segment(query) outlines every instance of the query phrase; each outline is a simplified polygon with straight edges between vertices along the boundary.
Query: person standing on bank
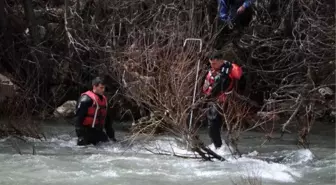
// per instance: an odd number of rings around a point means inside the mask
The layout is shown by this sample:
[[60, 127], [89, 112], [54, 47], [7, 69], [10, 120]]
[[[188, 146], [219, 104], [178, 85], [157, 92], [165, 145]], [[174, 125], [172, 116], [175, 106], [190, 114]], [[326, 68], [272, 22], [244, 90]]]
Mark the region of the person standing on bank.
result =
[[228, 37], [229, 37], [233, 44], [236, 45], [240, 42], [240, 39], [244, 31], [249, 25], [252, 20], [253, 14], [253, 10], [252, 8], [255, 0], [217, 0], [219, 21], [218, 30], [219, 33], [215, 42], [215, 49], [222, 49], [226, 44]]
[[109, 117], [107, 113], [108, 104], [107, 99], [104, 95], [105, 90], [105, 86], [102, 80], [97, 76], [92, 82], [92, 90], [87, 91], [81, 94], [77, 104], [76, 115], [76, 121], [75, 126], [78, 139], [77, 145], [87, 145], [91, 144], [95, 145], [101, 142], [106, 142], [110, 140], [116, 142], [114, 130], [110, 121]]
[[255, 0], [218, 0], [219, 6], [219, 18], [223, 21], [229, 23], [233, 23], [231, 24], [238, 22], [238, 24], [241, 20], [239, 19], [246, 19], [246, 16], [248, 16], [243, 14], [251, 14], [251, 7]]
[[239, 80], [242, 75], [242, 71], [241, 67], [234, 63], [224, 60], [222, 54], [219, 52], [215, 52], [210, 55], [209, 60], [211, 67], [206, 76], [202, 89], [203, 92], [209, 100], [207, 105], [208, 109], [207, 115], [209, 136], [214, 144], [215, 148], [220, 148], [222, 146], [221, 133], [222, 117], [219, 111], [219, 107], [217, 107], [218, 103], [220, 105], [224, 103], [228, 95], [233, 89], [235, 81]]

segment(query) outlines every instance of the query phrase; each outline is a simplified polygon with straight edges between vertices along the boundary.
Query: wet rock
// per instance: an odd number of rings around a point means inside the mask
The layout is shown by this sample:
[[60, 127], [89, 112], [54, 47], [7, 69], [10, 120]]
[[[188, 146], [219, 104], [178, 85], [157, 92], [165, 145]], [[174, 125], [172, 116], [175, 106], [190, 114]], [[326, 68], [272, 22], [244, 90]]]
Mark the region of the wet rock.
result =
[[66, 118], [71, 117], [75, 115], [76, 105], [77, 102], [74, 100], [69, 100], [71, 101], [67, 101], [57, 108], [56, 109], [53, 113], [56, 118]]
[[58, 27], [59, 27], [59, 24], [57, 23], [48, 23], [47, 26], [47, 30], [51, 32], [55, 32]]
[[323, 97], [323, 101], [322, 106], [320, 104], [320, 106], [315, 109], [317, 109], [316, 112], [320, 114], [322, 118], [326, 118], [328, 120], [332, 120], [332, 122], [334, 122], [336, 114], [335, 97], [335, 95], [334, 90], [329, 87], [324, 87], [319, 89], [318, 90], [319, 94]]
[[[40, 25], [37, 26], [38, 34], [39, 38], [42, 39], [45, 37], [46, 33], [46, 28]], [[30, 30], [28, 27], [25, 31], [26, 36], [27, 35], [30, 35]]]
[[336, 111], [334, 110], [335, 111], [331, 111], [331, 115], [336, 117]]
[[38, 25], [38, 28], [40, 39], [43, 39], [45, 37], [46, 33], [46, 28], [42, 26]]
[[336, 110], [335, 101], [330, 101], [329, 104], [330, 109], [331, 111], [330, 110], [329, 120], [330, 122], [335, 123], [336, 115]]
[[8, 98], [14, 97], [18, 88], [9, 78], [4, 75], [0, 74], [0, 104]]

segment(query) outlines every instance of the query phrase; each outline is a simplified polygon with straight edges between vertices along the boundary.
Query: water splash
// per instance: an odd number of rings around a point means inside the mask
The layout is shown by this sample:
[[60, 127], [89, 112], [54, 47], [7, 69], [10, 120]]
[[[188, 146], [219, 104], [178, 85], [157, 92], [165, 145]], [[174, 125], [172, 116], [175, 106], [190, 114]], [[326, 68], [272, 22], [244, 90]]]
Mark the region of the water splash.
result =
[[[208, 147], [218, 154], [226, 158], [226, 162], [211, 163], [194, 160], [180, 160], [177, 158], [161, 158], [156, 155], [152, 155], [152, 152], [156, 153], [173, 154], [184, 156], [193, 156], [198, 155], [187, 149], [185, 145], [171, 137], [160, 137], [145, 142], [141, 142], [125, 147], [125, 145], [110, 143], [105, 143], [98, 146], [89, 145], [84, 147], [76, 145], [76, 138], [66, 135], [62, 135], [44, 141], [28, 138], [28, 142], [33, 142], [38, 146], [45, 148], [38, 152], [40, 156], [25, 158], [19, 155], [11, 162], [22, 165], [19, 159], [26, 161], [26, 165], [38, 164], [30, 175], [34, 177], [34, 173], [48, 169], [51, 174], [56, 174], [60, 178], [67, 178], [66, 182], [71, 182], [84, 176], [91, 176], [95, 178], [101, 177], [108, 178], [112, 177], [117, 178], [130, 173], [142, 176], [150, 175], [153, 170], [151, 166], [156, 166], [153, 174], [159, 176], [165, 176], [174, 179], [182, 178], [193, 179], [205, 179], [203, 178], [220, 179], [224, 176], [237, 177], [252, 177], [266, 179], [281, 182], [293, 182], [302, 177], [302, 172], [294, 165], [302, 165], [312, 160], [314, 156], [310, 150], [306, 150], [282, 151], [277, 153], [283, 156], [281, 163], [271, 162], [255, 158], [259, 155], [258, 151], [251, 152], [238, 159], [231, 157], [231, 149], [225, 144], [217, 150], [211, 143]], [[121, 168], [126, 161], [131, 164], [130, 168], [135, 168], [134, 170], [128, 169], [120, 169], [116, 173], [115, 168]], [[62, 162], [58, 161], [60, 155], [68, 156]], [[73, 166], [77, 166], [78, 169], [68, 169], [67, 164]], [[48, 157], [42, 155], [49, 154], [53, 152], [54, 156]], [[8, 142], [8, 138], [0, 141], [1, 143]], [[66, 175], [66, 173], [72, 174], [72, 179]], [[50, 165], [50, 161], [57, 164]], [[143, 154], [138, 157], [133, 155]], [[65, 150], [67, 153], [60, 153]], [[100, 168], [105, 170], [101, 172]], [[170, 171], [165, 171], [170, 168]]]
[[295, 150], [285, 154], [285, 156], [282, 162], [283, 163], [289, 164], [292, 165], [296, 165], [305, 164], [303, 163], [311, 162], [314, 158], [314, 154], [308, 149], [298, 149], [300, 150]]

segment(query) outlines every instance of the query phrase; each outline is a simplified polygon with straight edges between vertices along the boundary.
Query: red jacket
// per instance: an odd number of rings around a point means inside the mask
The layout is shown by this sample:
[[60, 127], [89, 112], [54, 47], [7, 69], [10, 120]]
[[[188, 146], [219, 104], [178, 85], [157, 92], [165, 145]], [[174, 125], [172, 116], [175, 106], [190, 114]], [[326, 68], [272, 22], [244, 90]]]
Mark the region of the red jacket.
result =
[[[217, 97], [218, 101], [220, 102], [224, 102], [226, 98], [226, 95], [233, 89], [234, 81], [240, 79], [242, 75], [242, 69], [236, 64], [232, 63], [232, 67], [228, 75], [229, 84], [225, 91], [220, 93]], [[209, 72], [208, 72], [202, 89], [204, 94], [209, 95], [211, 94], [213, 86], [215, 82], [215, 78], [218, 74], [220, 70], [216, 71], [212, 69], [210, 69]]]

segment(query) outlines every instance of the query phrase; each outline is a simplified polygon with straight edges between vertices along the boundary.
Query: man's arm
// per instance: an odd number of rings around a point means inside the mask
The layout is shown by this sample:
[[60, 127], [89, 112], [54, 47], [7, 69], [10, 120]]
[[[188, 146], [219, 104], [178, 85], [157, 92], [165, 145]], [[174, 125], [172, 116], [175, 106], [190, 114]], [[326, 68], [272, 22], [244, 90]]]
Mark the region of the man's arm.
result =
[[112, 141], [116, 141], [115, 136], [115, 132], [113, 128], [111, 120], [109, 115], [107, 113], [105, 120], [105, 129], [106, 133], [108, 136]]
[[245, 0], [243, 4], [244, 8], [248, 8], [249, 7], [253, 4], [254, 0]]
[[83, 135], [79, 132], [84, 128], [83, 123], [84, 119], [87, 113], [88, 109], [92, 104], [93, 103], [90, 97], [86, 95], [84, 95], [80, 97], [77, 103], [76, 110], [76, 119], [75, 123], [76, 131], [77, 135]]
[[228, 0], [219, 0], [219, 18], [223, 21], [227, 21], [229, 20], [228, 9], [229, 9]]
[[253, 0], [245, 0], [243, 4], [244, 5], [242, 5], [238, 8], [237, 13], [240, 14], [244, 12], [246, 8], [250, 7], [253, 3], [255, 1]]
[[211, 91], [210, 99], [211, 98], [217, 97], [217, 96], [222, 90], [222, 85], [225, 79], [221, 77], [220, 78], [216, 80]]
[[227, 61], [225, 61], [225, 62], [222, 66], [219, 74], [215, 77], [215, 81], [211, 92], [211, 96], [209, 97], [215, 97], [221, 92], [227, 89], [229, 84], [227, 82], [230, 73], [232, 69], [232, 63]]

